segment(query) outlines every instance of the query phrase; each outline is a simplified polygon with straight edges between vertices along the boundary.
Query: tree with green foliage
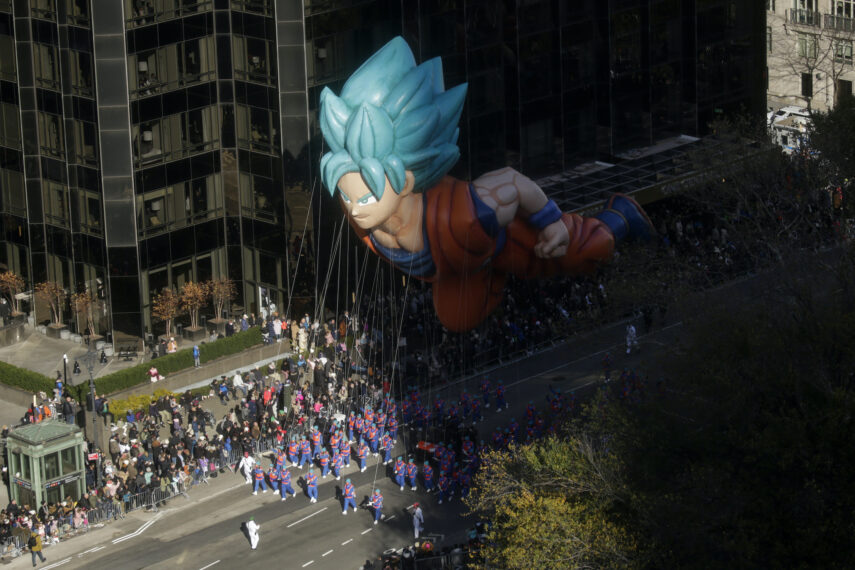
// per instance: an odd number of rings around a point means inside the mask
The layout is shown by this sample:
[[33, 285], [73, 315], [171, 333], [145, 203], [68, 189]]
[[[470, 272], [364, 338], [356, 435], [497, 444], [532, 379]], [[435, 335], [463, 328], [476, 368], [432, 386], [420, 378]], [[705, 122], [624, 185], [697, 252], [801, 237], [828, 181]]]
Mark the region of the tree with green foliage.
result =
[[493, 522], [487, 556], [497, 567], [722, 568], [845, 568], [855, 566], [855, 551], [851, 548], [855, 505], [855, 452], [851, 436], [855, 419], [855, 296], [855, 251], [840, 252], [834, 272], [812, 252], [792, 258], [762, 282], [751, 304], [727, 291], [700, 298], [684, 316], [686, 328], [679, 341], [649, 366], [665, 371], [668, 389], [633, 404], [604, 395], [585, 405], [583, 413], [560, 431], [561, 439], [547, 439], [502, 455], [489, 455], [476, 479], [469, 506]]

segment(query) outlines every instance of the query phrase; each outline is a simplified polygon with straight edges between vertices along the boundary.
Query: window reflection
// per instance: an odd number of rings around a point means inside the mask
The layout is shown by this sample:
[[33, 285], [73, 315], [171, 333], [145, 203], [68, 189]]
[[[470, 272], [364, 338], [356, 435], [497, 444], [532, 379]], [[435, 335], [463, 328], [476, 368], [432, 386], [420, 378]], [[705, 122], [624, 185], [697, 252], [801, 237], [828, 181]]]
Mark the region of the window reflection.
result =
[[135, 161], [138, 167], [150, 166], [161, 162], [174, 160], [195, 154], [219, 148], [219, 138], [218, 114], [214, 105], [202, 108], [175, 114], [152, 121], [143, 122], [133, 127], [134, 149]]
[[13, 104], [4, 102], [0, 102], [0, 145], [12, 148], [19, 149], [21, 145], [21, 137], [19, 117], [19, 107]]
[[201, 38], [167, 45], [157, 49], [132, 54], [128, 59], [128, 67], [132, 99], [150, 96], [164, 91], [215, 79], [216, 63], [213, 35]]
[[14, 38], [9, 35], [0, 35], [0, 79], [5, 79], [11, 81], [16, 81], [16, 59]]
[[125, 0], [125, 12], [128, 16], [127, 23], [132, 27], [137, 27], [175, 18], [185, 15], [212, 10], [212, 0]]
[[64, 150], [62, 128], [62, 121], [60, 116], [42, 112], [38, 112], [39, 132], [39, 140], [42, 153], [59, 158], [63, 157]]
[[56, 47], [36, 42], [33, 42], [33, 66], [37, 83], [41, 86], [56, 90], [60, 89], [58, 64]]
[[46, 220], [55, 224], [64, 226], [69, 224], [70, 220], [68, 214], [68, 191], [66, 187], [59, 183], [45, 180], [43, 183], [43, 203], [44, 213]]
[[69, 58], [69, 67], [72, 90], [77, 94], [87, 96], [93, 96], [92, 67], [92, 58], [91, 54], [72, 50], [68, 50]]
[[272, 84], [275, 79], [274, 75], [271, 71], [272, 67], [271, 62], [273, 47], [270, 42], [261, 39], [238, 36], [233, 36], [233, 42], [235, 73], [237, 78], [268, 84]]

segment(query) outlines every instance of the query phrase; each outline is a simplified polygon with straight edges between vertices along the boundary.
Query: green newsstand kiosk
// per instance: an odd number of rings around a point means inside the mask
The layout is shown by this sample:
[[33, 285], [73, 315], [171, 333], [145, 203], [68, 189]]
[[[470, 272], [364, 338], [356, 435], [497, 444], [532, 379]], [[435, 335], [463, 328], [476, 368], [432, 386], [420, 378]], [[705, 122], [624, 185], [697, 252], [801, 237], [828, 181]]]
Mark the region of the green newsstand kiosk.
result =
[[60, 502], [69, 495], [76, 501], [83, 495], [85, 483], [85, 445], [83, 431], [77, 426], [58, 421], [49, 420], [15, 429], [9, 432], [7, 440], [8, 465], [11, 499], [16, 500], [18, 505], [29, 505], [29, 509], [38, 509], [44, 499], [49, 503]]

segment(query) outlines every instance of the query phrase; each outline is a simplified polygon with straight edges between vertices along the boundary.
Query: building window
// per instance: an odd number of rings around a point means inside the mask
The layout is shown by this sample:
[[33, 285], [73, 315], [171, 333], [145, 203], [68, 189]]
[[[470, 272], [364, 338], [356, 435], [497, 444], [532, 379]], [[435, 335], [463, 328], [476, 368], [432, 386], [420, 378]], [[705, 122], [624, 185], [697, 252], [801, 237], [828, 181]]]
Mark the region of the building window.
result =
[[842, 98], [847, 97], [852, 97], [853, 93], [853, 85], [852, 81], [838, 79], [835, 92], [835, 103], [839, 103]]
[[818, 0], [794, 0], [795, 8], [797, 9], [811, 11], [817, 11], [817, 4]]
[[798, 56], [810, 59], [816, 59], [817, 55], [817, 40], [816, 36], [811, 34], [799, 33], [798, 36]]
[[775, 0], [766, 0], [766, 10], [769, 11], [774, 12], [775, 10]]
[[853, 60], [853, 44], [851, 40], [836, 39], [834, 42], [834, 56], [836, 61], [848, 64], [851, 64]]
[[772, 27], [767, 25], [766, 32], [766, 45], [767, 53], [772, 53], [773, 49], [772, 36]]
[[835, 15], [839, 17], [851, 18], [855, 17], [855, 0], [834, 0], [833, 5]]
[[811, 73], [801, 73], [801, 94], [803, 98], [809, 99], [813, 97], [813, 77]]

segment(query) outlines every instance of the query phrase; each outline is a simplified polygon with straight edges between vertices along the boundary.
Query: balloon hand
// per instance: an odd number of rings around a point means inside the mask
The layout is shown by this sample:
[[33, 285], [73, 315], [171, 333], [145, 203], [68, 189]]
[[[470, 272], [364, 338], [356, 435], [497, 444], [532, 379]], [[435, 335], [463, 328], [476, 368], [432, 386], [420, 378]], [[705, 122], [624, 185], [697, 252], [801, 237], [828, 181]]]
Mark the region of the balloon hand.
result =
[[561, 220], [557, 220], [540, 231], [538, 237], [538, 241], [533, 248], [536, 256], [542, 258], [548, 258], [561, 257], [566, 253], [570, 238], [566, 225]]

